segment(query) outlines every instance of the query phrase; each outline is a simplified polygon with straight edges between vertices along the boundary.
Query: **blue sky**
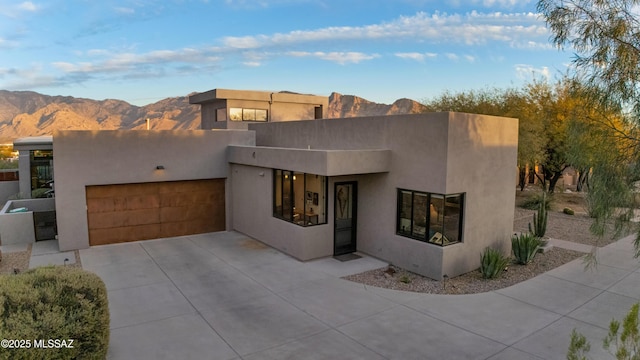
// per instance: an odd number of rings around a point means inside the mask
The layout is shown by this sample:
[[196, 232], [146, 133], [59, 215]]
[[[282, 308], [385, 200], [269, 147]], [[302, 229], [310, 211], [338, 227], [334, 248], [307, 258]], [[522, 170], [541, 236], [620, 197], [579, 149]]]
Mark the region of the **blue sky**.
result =
[[553, 80], [565, 72], [572, 57], [571, 52], [558, 50], [549, 43], [549, 32], [535, 10], [536, 2], [524, 0], [132, 0], [0, 0], [0, 89], [35, 91], [51, 95], [66, 95], [96, 99], [120, 99], [140, 106], [166, 98], [219, 88], [279, 91], [284, 90], [328, 96], [332, 91], [360, 96], [372, 101], [388, 103], [403, 97], [421, 100], [438, 95], [445, 90], [457, 91], [490, 87], [518, 86], [535, 77]]

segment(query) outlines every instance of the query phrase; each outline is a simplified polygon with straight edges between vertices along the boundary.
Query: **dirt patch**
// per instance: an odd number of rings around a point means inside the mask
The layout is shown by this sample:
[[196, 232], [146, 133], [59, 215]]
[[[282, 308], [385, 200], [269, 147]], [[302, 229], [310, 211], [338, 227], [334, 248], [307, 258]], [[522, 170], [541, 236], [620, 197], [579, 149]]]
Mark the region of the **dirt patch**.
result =
[[[0, 274], [14, 274], [16, 269], [19, 273], [28, 270], [31, 253], [32, 245], [30, 245], [26, 251], [7, 253], [2, 253], [2, 259], [0, 262]], [[75, 260], [76, 260], [75, 264], [70, 264], [65, 266], [77, 267], [82, 268], [79, 250], [74, 251]]]
[[2, 259], [0, 262], [0, 274], [14, 274], [16, 269], [18, 272], [22, 272], [28, 269], [31, 252], [32, 245], [29, 245], [26, 251], [7, 253], [2, 253]]

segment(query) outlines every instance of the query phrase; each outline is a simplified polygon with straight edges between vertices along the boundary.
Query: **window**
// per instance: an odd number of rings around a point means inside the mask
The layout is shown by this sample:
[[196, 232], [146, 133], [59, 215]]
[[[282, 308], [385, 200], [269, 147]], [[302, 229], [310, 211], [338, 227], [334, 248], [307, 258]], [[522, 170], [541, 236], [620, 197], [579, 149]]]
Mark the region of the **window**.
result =
[[53, 150], [32, 150], [30, 153], [30, 160], [31, 190], [42, 188], [50, 188], [49, 182], [53, 180]]
[[325, 176], [275, 169], [273, 172], [274, 195], [273, 206], [273, 216], [277, 218], [303, 226], [309, 226], [327, 223], [326, 208], [327, 181]]
[[462, 227], [464, 194], [457, 194], [445, 195], [398, 189], [397, 234], [419, 240], [442, 246], [462, 242]]
[[267, 111], [268, 110], [262, 109], [238, 108], [229, 108], [229, 119], [232, 121], [263, 121], [263, 122], [268, 120]]

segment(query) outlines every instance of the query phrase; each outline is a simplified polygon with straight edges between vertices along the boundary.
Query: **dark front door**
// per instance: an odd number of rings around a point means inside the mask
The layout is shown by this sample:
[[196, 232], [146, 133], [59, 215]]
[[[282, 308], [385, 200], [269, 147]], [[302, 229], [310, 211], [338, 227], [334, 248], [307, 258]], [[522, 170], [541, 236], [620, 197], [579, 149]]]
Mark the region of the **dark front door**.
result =
[[334, 255], [339, 255], [356, 252], [356, 231], [357, 209], [357, 182], [343, 182], [341, 183], [335, 183], [334, 194]]

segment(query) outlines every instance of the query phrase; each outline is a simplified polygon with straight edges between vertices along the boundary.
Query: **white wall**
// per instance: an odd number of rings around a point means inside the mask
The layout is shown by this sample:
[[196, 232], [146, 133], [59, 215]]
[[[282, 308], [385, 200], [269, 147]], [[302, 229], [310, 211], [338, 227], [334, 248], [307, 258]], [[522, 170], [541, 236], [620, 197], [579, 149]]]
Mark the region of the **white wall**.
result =
[[[102, 185], [221, 178], [226, 178], [228, 174], [228, 165], [226, 159], [226, 147], [231, 144], [244, 145], [254, 145], [254, 133], [246, 131], [210, 131], [205, 130], [183, 131], [59, 131], [54, 133], [54, 158], [57, 218], [60, 250], [82, 249], [89, 247], [85, 187], [89, 185]], [[158, 165], [164, 166], [164, 170], [155, 170]]]

